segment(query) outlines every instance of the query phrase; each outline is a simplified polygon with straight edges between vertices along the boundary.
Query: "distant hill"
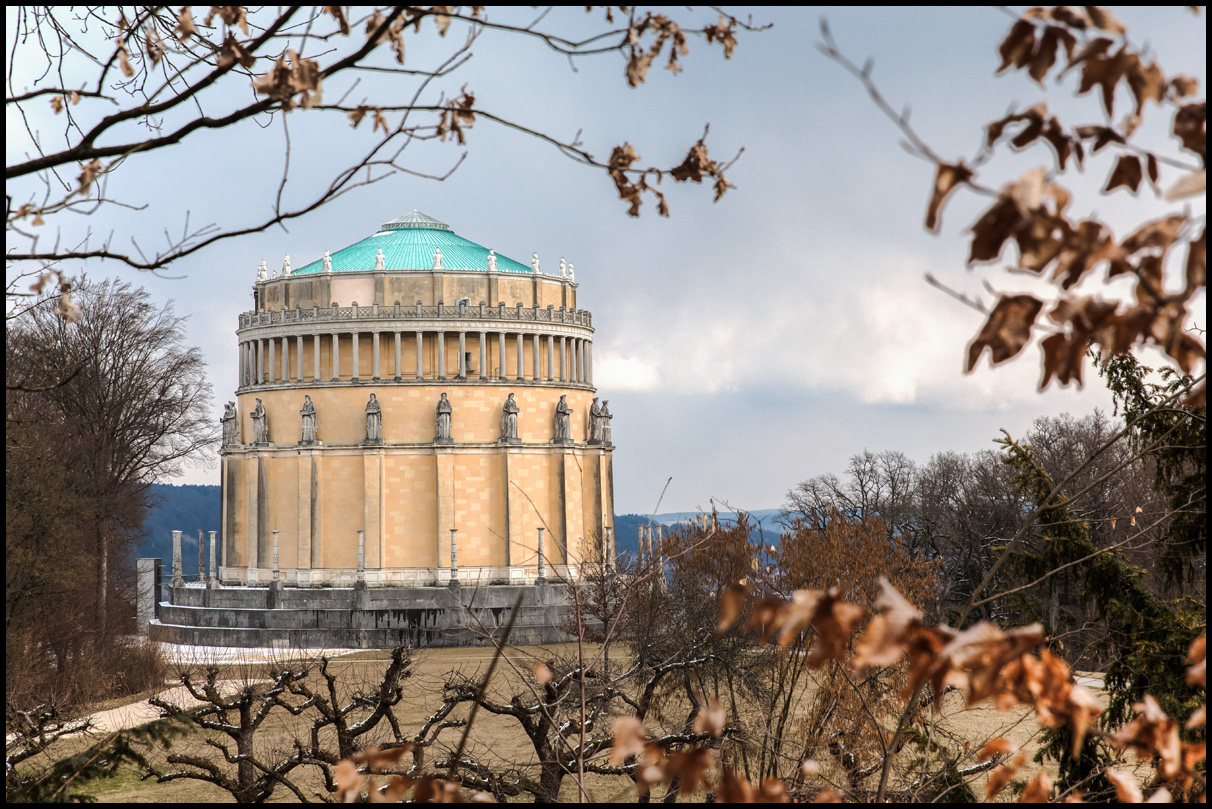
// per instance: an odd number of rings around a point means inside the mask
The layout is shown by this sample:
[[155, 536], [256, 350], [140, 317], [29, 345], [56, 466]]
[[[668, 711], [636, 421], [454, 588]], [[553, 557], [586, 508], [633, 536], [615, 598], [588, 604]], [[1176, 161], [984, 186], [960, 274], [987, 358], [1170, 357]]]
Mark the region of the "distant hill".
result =
[[[187, 574], [193, 574], [197, 556], [197, 530], [220, 530], [221, 510], [221, 491], [218, 485], [187, 485], [153, 484], [151, 493], [154, 500], [144, 525], [145, 537], [138, 547], [137, 557], [160, 557], [166, 565], [171, 564], [172, 552], [171, 531], [183, 530], [183, 563]], [[650, 520], [668, 526], [698, 518], [698, 512], [669, 512], [653, 515], [626, 514], [614, 516], [616, 552], [620, 554], [629, 553], [634, 559], [638, 550], [638, 527]], [[750, 519], [758, 524], [750, 535], [754, 543], [778, 544], [777, 508], [750, 512]], [[728, 522], [735, 521], [735, 512], [720, 512], [720, 518]]]
[[[614, 516], [616, 554], [628, 553], [634, 558], [638, 552], [638, 528], [651, 520], [653, 524], [669, 526], [687, 522], [699, 518], [699, 512], [670, 512], [652, 515], [627, 514]], [[776, 522], [780, 512], [777, 508], [747, 512], [753, 527], [750, 533], [750, 538], [754, 543], [779, 544], [779, 527]], [[724, 523], [734, 523], [736, 519], [736, 512], [720, 512], [718, 516]]]
[[171, 531], [183, 530], [183, 563], [187, 575], [195, 572], [197, 553], [197, 530], [220, 530], [221, 510], [221, 491], [218, 485], [186, 485], [154, 484], [151, 488], [152, 504], [144, 524], [144, 538], [137, 548], [137, 557], [160, 557], [166, 566], [171, 564], [172, 554]]

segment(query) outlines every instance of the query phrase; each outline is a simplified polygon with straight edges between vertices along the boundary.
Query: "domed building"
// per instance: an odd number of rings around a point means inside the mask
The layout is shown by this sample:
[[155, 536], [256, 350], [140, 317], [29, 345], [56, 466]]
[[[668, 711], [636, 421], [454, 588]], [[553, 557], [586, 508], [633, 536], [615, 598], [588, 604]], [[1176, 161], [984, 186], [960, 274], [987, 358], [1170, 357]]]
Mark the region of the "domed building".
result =
[[[513, 603], [515, 590], [553, 577], [575, 579], [581, 562], [611, 559], [613, 508], [611, 414], [594, 389], [591, 313], [579, 307], [573, 267], [560, 260], [558, 273], [543, 273], [537, 255], [526, 265], [457, 235], [447, 224], [415, 211], [385, 223], [370, 236], [294, 270], [287, 259], [271, 277], [263, 261], [253, 290], [253, 308], [238, 317], [239, 386], [225, 413], [221, 462], [222, 504], [218, 580], [208, 588], [172, 587], [151, 635], [163, 640], [223, 645], [380, 646], [406, 639], [406, 631], [349, 638], [284, 613], [323, 609], [366, 613], [349, 619], [387, 629], [445, 628], [435, 616], [391, 619], [386, 613], [407, 603], [419, 609], [439, 609], [458, 587], [482, 590], [481, 602]], [[244, 609], [273, 611], [283, 633], [240, 638], [190, 629], [255, 629], [256, 617], [234, 615]], [[558, 607], [559, 598], [528, 594], [535, 607]], [[550, 609], [533, 624], [559, 622]], [[532, 640], [555, 639], [546, 629]], [[422, 642], [443, 642], [431, 632]]]

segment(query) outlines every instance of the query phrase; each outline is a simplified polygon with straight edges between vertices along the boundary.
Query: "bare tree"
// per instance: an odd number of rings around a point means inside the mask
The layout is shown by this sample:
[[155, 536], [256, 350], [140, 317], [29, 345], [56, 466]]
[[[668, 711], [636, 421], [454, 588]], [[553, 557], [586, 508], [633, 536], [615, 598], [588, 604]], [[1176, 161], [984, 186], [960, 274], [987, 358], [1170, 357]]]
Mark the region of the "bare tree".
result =
[[[95, 624], [99, 640], [105, 637], [113, 578], [109, 565], [140, 536], [148, 489], [155, 480], [176, 475], [185, 464], [211, 462], [202, 453], [216, 441], [217, 430], [209, 412], [211, 386], [205, 379], [201, 352], [183, 345], [184, 319], [176, 315], [171, 303], [158, 310], [150, 304], [148, 294], [119, 281], [86, 282], [76, 295], [81, 315], [76, 323], [58, 314], [53, 301], [45, 301], [8, 325], [8, 379], [62, 380], [39, 391], [10, 391], [7, 416], [49, 427], [71, 446], [72, 454], [59, 456], [60, 462], [71, 464], [70, 477], [93, 547], [85, 553], [94, 560]], [[21, 459], [10, 443], [9, 460]]]

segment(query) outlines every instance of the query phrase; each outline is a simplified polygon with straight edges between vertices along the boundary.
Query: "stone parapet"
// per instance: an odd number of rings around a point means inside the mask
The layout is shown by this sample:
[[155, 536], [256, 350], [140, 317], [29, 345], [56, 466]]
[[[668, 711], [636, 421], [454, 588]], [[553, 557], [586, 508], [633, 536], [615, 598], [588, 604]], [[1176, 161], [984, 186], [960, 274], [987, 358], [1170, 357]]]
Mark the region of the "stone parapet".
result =
[[[217, 590], [181, 587], [169, 588], [170, 600], [159, 605], [159, 617], [150, 622], [149, 635], [153, 641], [204, 646], [324, 649], [351, 648], [389, 648], [404, 643], [419, 647], [484, 645], [499, 636], [519, 595], [523, 600], [510, 642], [532, 644], [565, 642], [570, 639], [562, 629], [570, 610], [563, 587], [506, 585], [481, 587], [414, 587], [368, 588], [362, 597], [354, 587], [315, 589], [283, 588], [273, 599], [268, 587], [224, 587]], [[267, 606], [277, 600], [277, 609]]]
[[[300, 324], [332, 326], [351, 321], [384, 321], [392, 324], [384, 329], [403, 328], [401, 322], [409, 322], [408, 328], [416, 328], [415, 321], [467, 321], [469, 329], [490, 324], [515, 323], [563, 324], [592, 328], [592, 316], [588, 310], [556, 308], [550, 304], [546, 308], [498, 305], [493, 307], [482, 302], [478, 305], [439, 306], [405, 305], [397, 302], [390, 306], [371, 305], [365, 306], [340, 306], [322, 307], [315, 305], [307, 309], [297, 306], [293, 309], [245, 312], [239, 315], [239, 329], [245, 329], [262, 326]], [[358, 326], [364, 330], [370, 330], [369, 326], [359, 322]], [[448, 326], [452, 330], [457, 329], [457, 324]]]
[[[447, 567], [421, 567], [417, 568], [367, 568], [361, 574], [369, 588], [386, 588], [444, 586], [451, 581], [451, 570]], [[542, 575], [537, 565], [520, 566], [458, 567], [458, 579], [465, 586], [477, 587], [493, 585], [533, 585]], [[289, 569], [281, 569], [278, 579], [288, 588], [317, 588], [352, 587], [360, 576], [357, 568]], [[219, 573], [221, 582], [225, 585], [267, 586], [276, 579], [272, 568], [221, 567]], [[579, 566], [573, 565], [546, 565], [547, 579], [574, 580], [579, 576]]]

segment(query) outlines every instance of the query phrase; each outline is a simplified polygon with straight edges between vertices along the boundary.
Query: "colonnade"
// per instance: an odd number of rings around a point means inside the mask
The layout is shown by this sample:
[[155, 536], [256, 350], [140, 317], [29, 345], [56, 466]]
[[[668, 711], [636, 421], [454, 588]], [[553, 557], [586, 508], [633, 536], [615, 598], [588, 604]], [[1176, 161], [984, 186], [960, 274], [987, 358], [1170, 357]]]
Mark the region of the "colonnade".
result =
[[[478, 340], [478, 379], [522, 380], [592, 384], [592, 341], [586, 338], [564, 335], [482, 330], [477, 331], [457, 330], [459, 350], [455, 377], [448, 377], [446, 365], [446, 340], [454, 339], [455, 331], [415, 331], [415, 353], [410, 376], [403, 373], [402, 341], [407, 331], [395, 330], [390, 332], [340, 331], [247, 339], [241, 340], [239, 353], [241, 386], [302, 382], [359, 381], [361, 335], [371, 334], [372, 379], [382, 379], [383, 353], [394, 347], [393, 379], [466, 379], [468, 375], [468, 336]], [[321, 342], [330, 343], [331, 371], [325, 378], [321, 364]], [[350, 344], [350, 374], [342, 376], [341, 347], [347, 340]], [[491, 343], [495, 334], [498, 367], [496, 376], [488, 376]], [[425, 369], [425, 348], [436, 346], [436, 368]], [[527, 376], [524, 347], [529, 336], [531, 344], [531, 375]], [[311, 353], [311, 378], [305, 376], [306, 356]], [[507, 336], [513, 338], [513, 356], [507, 356]]]

